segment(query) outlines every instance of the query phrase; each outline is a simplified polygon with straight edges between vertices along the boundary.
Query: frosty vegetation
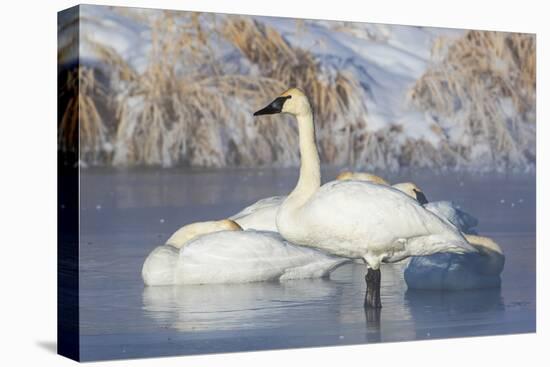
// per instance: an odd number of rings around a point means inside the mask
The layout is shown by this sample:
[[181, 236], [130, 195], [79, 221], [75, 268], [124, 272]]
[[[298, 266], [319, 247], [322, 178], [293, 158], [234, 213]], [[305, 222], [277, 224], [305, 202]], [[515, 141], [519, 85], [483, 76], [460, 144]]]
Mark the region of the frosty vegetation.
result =
[[[299, 86], [310, 97], [316, 118], [317, 138], [322, 162], [357, 169], [397, 170], [408, 167], [447, 169], [518, 171], [533, 170], [535, 166], [535, 41], [534, 35], [476, 31], [469, 32], [340, 22], [313, 21], [90, 6], [80, 6], [80, 40], [71, 38], [71, 28], [77, 26], [76, 19], [65, 19], [60, 27], [59, 59], [68, 71], [59, 92], [71, 95], [60, 114], [59, 142], [62, 149], [80, 135], [82, 163], [86, 165], [134, 166], [138, 165], [212, 167], [241, 166], [295, 166], [299, 164], [297, 127], [290, 118], [279, 115], [255, 120], [251, 114], [290, 86]], [[71, 69], [70, 51], [80, 43], [80, 67]]]

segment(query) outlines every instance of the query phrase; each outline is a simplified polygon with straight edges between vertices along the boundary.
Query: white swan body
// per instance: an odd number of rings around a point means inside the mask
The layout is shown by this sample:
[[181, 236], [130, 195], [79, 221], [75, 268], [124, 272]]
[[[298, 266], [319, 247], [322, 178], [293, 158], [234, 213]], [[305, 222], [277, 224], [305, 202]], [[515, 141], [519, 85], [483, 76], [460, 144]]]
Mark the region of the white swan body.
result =
[[466, 239], [477, 249], [478, 253], [460, 255], [456, 254], [435, 254], [430, 256], [416, 257], [411, 259], [405, 270], [404, 275], [408, 288], [415, 289], [448, 290], [457, 290], [499, 287], [501, 283], [500, 275], [504, 267], [505, 257], [500, 247], [490, 238], [480, 236], [466, 235]]
[[425, 209], [414, 200], [396, 189], [366, 182], [352, 181], [333, 181], [319, 188], [306, 203], [298, 208], [293, 207], [293, 201], [285, 201], [281, 208], [277, 217], [277, 225], [281, 234], [290, 241], [297, 244], [314, 247], [335, 255], [350, 258], [363, 258], [372, 268], [377, 269], [381, 262], [394, 262], [412, 256], [419, 256], [448, 251], [461, 253], [472, 251], [458, 230]]
[[369, 267], [377, 271], [381, 263], [397, 261], [410, 256], [425, 255], [441, 252], [450, 252], [463, 253], [476, 251], [467, 242], [457, 229], [422, 207], [419, 203], [396, 189], [368, 182], [354, 181], [337, 181], [328, 183], [320, 188], [320, 163], [316, 145], [312, 111], [306, 96], [300, 90], [293, 88], [283, 93], [265, 108], [254, 114], [258, 115], [284, 112], [294, 115], [298, 122], [301, 159], [300, 176], [296, 187], [279, 208], [276, 220], [278, 231], [286, 239], [296, 244], [316, 248], [334, 255], [350, 258], [363, 258]]
[[280, 205], [287, 196], [275, 196], [260, 200], [244, 209], [238, 213], [228, 218], [239, 224], [245, 230], [250, 229], [277, 232], [276, 221], [276, 215]]
[[201, 235], [185, 244], [181, 249], [168, 245], [158, 247], [149, 255], [143, 266], [142, 275], [146, 285], [200, 284], [235, 283], [275, 280], [283, 281], [292, 279], [315, 278], [327, 276], [331, 270], [349, 260], [331, 256], [313, 249], [296, 246], [289, 243], [276, 233], [272, 232], [250, 231], [220, 231], [213, 233]]

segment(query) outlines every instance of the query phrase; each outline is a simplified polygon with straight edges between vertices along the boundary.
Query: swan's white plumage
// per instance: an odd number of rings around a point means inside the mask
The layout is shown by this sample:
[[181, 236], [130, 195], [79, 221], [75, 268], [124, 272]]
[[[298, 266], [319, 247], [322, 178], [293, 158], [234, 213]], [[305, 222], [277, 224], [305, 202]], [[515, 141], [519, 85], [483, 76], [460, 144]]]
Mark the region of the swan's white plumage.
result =
[[404, 274], [405, 280], [409, 288], [414, 289], [453, 290], [488, 288], [500, 286], [501, 280], [500, 275], [504, 267], [505, 257], [499, 245], [489, 238], [480, 236], [466, 235], [467, 240], [477, 249], [478, 253], [464, 254], [441, 254], [412, 258], [406, 268]]
[[189, 242], [179, 250], [166, 249], [167, 245], [161, 246], [153, 251], [146, 260], [142, 274], [146, 285], [184, 284], [242, 283], [246, 282], [323, 277], [336, 267], [348, 260], [328, 255], [313, 249], [296, 246], [289, 243], [276, 233], [259, 231], [221, 231], [213, 233], [202, 235]]
[[[275, 196], [262, 199], [244, 208], [244, 209], [228, 218], [235, 221], [245, 230], [250, 229], [277, 232], [276, 219], [278, 209], [287, 196]], [[390, 185], [382, 178], [373, 174], [362, 172], [353, 172], [347, 171], [339, 174], [335, 180], [356, 180], [365, 181], [385, 185]]]
[[275, 196], [259, 200], [253, 204], [243, 209], [243, 210], [229, 218], [239, 224], [245, 230], [250, 229], [276, 232], [277, 230], [275, 218], [279, 207], [286, 197], [287, 196]]
[[390, 187], [359, 181], [332, 181], [319, 188], [304, 205], [296, 210], [284, 202], [277, 217], [277, 225], [280, 233], [291, 242], [301, 245], [314, 247], [335, 255], [352, 258], [365, 258], [370, 265], [376, 268], [382, 261], [392, 262], [411, 256], [429, 255], [438, 252], [470, 252], [475, 251], [465, 240], [457, 229], [424, 208], [415, 200], [398, 190]]
[[[276, 219], [278, 209], [287, 196], [275, 196], [262, 199], [244, 208], [244, 209], [228, 218], [235, 221], [245, 230], [249, 229], [269, 231], [277, 232]], [[389, 183], [380, 177], [369, 173], [359, 172], [353, 172], [347, 171], [339, 174], [335, 180], [354, 180], [370, 182], [389, 186]]]
[[156, 247], [147, 257], [142, 268], [142, 277], [146, 285], [171, 285], [175, 284], [175, 272], [179, 253], [179, 249], [170, 245], [164, 245]]

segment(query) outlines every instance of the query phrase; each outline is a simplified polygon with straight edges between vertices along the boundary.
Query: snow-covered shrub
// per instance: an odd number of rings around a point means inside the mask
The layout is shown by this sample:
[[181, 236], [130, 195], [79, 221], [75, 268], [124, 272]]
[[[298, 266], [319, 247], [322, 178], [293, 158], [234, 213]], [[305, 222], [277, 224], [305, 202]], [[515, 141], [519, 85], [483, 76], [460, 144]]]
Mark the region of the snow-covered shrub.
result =
[[417, 82], [410, 94], [411, 99], [419, 108], [429, 112], [445, 134], [448, 147], [460, 156], [458, 160], [448, 163], [482, 169], [524, 169], [535, 164], [535, 116], [536, 64], [535, 36], [528, 34], [479, 31], [469, 31], [462, 37], [451, 43], [443, 39], [435, 44], [433, 57], [435, 61]]

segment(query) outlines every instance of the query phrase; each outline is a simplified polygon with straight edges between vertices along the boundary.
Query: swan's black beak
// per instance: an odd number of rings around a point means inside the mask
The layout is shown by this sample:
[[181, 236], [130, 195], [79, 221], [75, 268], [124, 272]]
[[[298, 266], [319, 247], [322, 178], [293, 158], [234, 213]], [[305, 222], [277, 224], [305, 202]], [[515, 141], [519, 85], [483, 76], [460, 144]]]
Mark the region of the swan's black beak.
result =
[[282, 97], [278, 97], [272, 102], [268, 105], [262, 109], [255, 112], [254, 115], [255, 116], [271, 114], [281, 113], [284, 104], [287, 99], [291, 98], [291, 96], [280, 96]]
[[425, 195], [422, 191], [414, 189], [413, 190], [415, 193], [417, 201], [422, 205], [428, 204], [428, 201]]

